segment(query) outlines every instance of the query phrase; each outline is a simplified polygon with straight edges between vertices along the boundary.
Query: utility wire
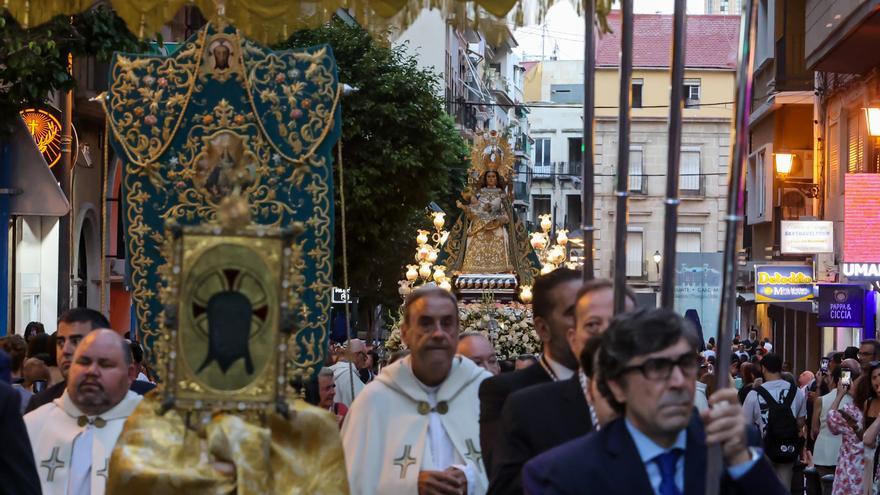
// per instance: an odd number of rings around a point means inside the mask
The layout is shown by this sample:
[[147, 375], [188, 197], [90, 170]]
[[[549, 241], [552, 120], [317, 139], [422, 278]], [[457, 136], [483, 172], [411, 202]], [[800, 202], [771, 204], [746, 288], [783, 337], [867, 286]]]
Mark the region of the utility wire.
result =
[[[546, 173], [532, 170], [531, 174], [534, 181], [537, 175], [538, 180], [549, 177], [573, 177], [580, 178], [581, 174], [556, 173], [548, 172]], [[680, 177], [720, 176], [727, 176], [728, 172], [718, 172], [714, 173], [684, 174], [686, 173], [679, 174]], [[666, 177], [668, 174], [630, 174], [630, 177]], [[606, 174], [594, 173], [594, 176], [599, 177], [616, 177], [616, 174]], [[524, 175], [523, 172], [519, 172], [515, 175]]]
[[[505, 104], [489, 102], [467, 101], [459, 101], [443, 99], [445, 103], [457, 105], [472, 106], [512, 107], [545, 108], [566, 108], [581, 109], [583, 104], [577, 103], [568, 104], [552, 103], [525, 103]], [[686, 106], [685, 109], [696, 109], [702, 107], [710, 107], [732, 105], [736, 102], [730, 101], [725, 102], [699, 103]], [[638, 107], [634, 107], [634, 110], [653, 108], [670, 108], [667, 103], [662, 105], [645, 105]], [[617, 105], [611, 106], [602, 106], [596, 105], [595, 109], [616, 109]]]

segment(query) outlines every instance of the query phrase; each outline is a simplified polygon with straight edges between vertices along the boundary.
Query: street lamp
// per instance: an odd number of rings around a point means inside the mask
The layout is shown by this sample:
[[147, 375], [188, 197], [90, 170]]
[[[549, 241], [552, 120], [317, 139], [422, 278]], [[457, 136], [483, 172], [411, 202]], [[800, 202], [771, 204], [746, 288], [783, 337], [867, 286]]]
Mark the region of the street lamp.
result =
[[782, 176], [787, 176], [791, 172], [793, 164], [794, 158], [794, 153], [775, 153], [775, 164], [777, 173]]
[[872, 137], [880, 137], [880, 108], [876, 107], [868, 107], [863, 110], [865, 110], [867, 125], [868, 134]]
[[660, 264], [662, 260], [662, 256], [658, 249], [657, 249], [653, 255], [653, 259], [655, 263], [658, 275], [659, 277], [660, 271]]

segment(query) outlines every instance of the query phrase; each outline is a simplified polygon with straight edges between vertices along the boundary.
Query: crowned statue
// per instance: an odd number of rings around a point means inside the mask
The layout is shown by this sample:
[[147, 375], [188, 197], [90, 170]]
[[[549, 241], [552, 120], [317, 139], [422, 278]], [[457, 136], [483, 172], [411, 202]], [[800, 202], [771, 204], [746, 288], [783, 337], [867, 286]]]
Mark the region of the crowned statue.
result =
[[467, 188], [462, 193], [463, 200], [456, 203], [463, 213], [456, 222], [444, 247], [443, 260], [455, 278], [455, 289], [462, 297], [477, 296], [489, 291], [503, 299], [514, 294], [518, 286], [530, 285], [540, 265], [529, 244], [524, 226], [517, 218], [512, 206], [514, 169], [515, 158], [506, 138], [494, 130], [477, 137], [473, 145]]

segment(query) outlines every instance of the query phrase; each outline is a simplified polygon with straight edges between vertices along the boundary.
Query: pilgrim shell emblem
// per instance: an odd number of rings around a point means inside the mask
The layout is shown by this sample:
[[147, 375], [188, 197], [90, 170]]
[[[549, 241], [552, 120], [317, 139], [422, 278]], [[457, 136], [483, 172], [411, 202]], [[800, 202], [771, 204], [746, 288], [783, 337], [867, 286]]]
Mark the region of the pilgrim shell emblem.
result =
[[185, 361], [197, 379], [211, 388], [221, 390], [236, 390], [246, 387], [257, 379], [265, 368], [272, 350], [274, 336], [271, 330], [276, 314], [271, 301], [277, 300], [277, 290], [272, 282], [274, 278], [259, 254], [243, 245], [219, 245], [205, 251], [193, 265], [184, 284], [182, 310], [189, 324], [181, 335]]

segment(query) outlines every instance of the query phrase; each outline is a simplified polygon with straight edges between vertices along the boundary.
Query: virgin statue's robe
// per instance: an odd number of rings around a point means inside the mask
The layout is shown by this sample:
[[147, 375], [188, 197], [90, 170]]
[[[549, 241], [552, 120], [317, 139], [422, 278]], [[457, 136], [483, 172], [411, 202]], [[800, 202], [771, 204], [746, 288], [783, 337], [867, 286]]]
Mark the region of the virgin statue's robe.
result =
[[[299, 401], [291, 404], [291, 420], [276, 414], [268, 414], [265, 424], [247, 422], [235, 414], [217, 414], [200, 432], [186, 426], [184, 415], [173, 409], [162, 415], [158, 414], [160, 403], [158, 394], [151, 394], [145, 398], [126, 424], [110, 460], [110, 476], [107, 483], [108, 493], [126, 495], [214, 495], [227, 494], [244, 495], [283, 494], [290, 495], [321, 494], [332, 495], [348, 493], [343, 454], [340, 444], [336, 419], [331, 413]], [[213, 462], [231, 463], [235, 468], [235, 477], [222, 474], [215, 469]]]
[[514, 271], [509, 254], [509, 238], [507, 226], [512, 222], [512, 216], [504, 191], [498, 188], [486, 188], [481, 189], [477, 194], [473, 203], [463, 206], [469, 221], [466, 238], [464, 259], [460, 270], [465, 273], [508, 273]]
[[455, 356], [449, 375], [439, 387], [427, 387], [414, 376], [410, 362], [412, 358], [408, 357], [385, 368], [356, 398], [343, 423], [342, 436], [352, 495], [416, 495], [419, 472], [423, 470], [440, 471], [453, 467], [462, 470], [468, 479], [468, 495], [480, 495], [486, 492], [488, 483], [480, 452], [478, 391], [480, 383], [491, 375], [468, 359]]
[[[88, 416], [75, 407], [66, 390], [61, 397], [40, 407], [24, 416], [42, 489], [43, 495], [58, 495], [75, 494], [87, 484], [90, 495], [101, 495], [105, 493], [105, 485], [108, 475], [108, 462], [112, 451], [127, 418], [141, 401], [141, 396], [129, 390], [121, 402], [100, 416]], [[69, 487], [73, 476], [76, 487]], [[74, 461], [74, 451], [78, 457]]]

